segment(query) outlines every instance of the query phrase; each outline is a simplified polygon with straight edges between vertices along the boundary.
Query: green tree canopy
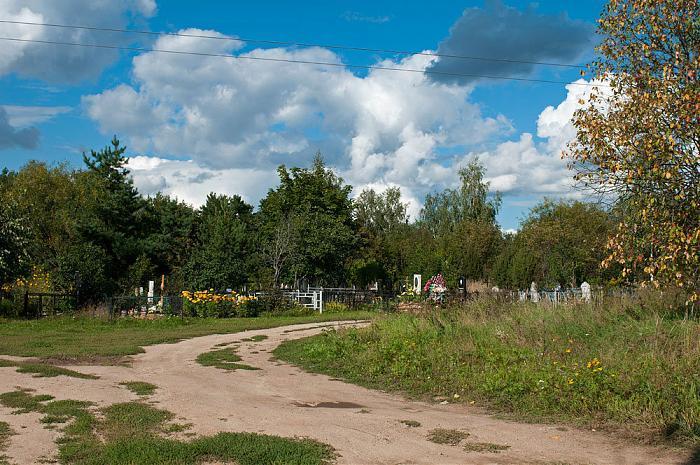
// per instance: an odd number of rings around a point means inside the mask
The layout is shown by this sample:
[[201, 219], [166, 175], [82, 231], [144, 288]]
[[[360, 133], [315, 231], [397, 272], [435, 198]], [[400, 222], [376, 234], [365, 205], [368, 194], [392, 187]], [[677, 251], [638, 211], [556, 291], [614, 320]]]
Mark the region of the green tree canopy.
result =
[[345, 184], [342, 179], [326, 167], [321, 157], [318, 153], [310, 168], [293, 168], [289, 170], [282, 165], [278, 169], [280, 184], [277, 188], [271, 189], [260, 204], [260, 219], [261, 235], [264, 241], [271, 241], [278, 230], [279, 223], [291, 220], [294, 224], [292, 228], [295, 232], [294, 255], [284, 273], [284, 278], [289, 285], [304, 279], [316, 284], [341, 284], [345, 279], [345, 265], [352, 252], [357, 240], [354, 221], [352, 216], [353, 206], [350, 198], [351, 186]]
[[492, 276], [499, 285], [508, 287], [527, 288], [533, 280], [543, 287], [554, 287], [558, 284], [566, 286], [578, 286], [582, 281], [599, 282], [605, 278], [600, 269], [600, 262], [605, 254], [605, 245], [613, 224], [611, 215], [594, 204], [579, 202], [570, 202], [546, 200], [531, 210], [530, 215], [522, 222], [520, 232], [513, 238], [508, 239], [504, 248], [496, 260]]
[[421, 212], [421, 222], [435, 234], [439, 235], [454, 229], [460, 223], [467, 220], [489, 222], [494, 222], [501, 205], [501, 199], [500, 194], [490, 197], [488, 193], [489, 183], [484, 181], [485, 170], [477, 159], [472, 159], [468, 165], [459, 170], [460, 186], [456, 189], [447, 189], [441, 192], [426, 195], [424, 206]]
[[192, 253], [186, 267], [186, 281], [190, 288], [197, 290], [213, 288], [217, 290], [229, 288], [238, 288], [247, 282], [253, 245], [252, 230], [252, 206], [248, 204], [239, 196], [218, 195], [211, 193], [198, 213], [196, 231], [197, 248]]
[[383, 281], [384, 285], [391, 287], [400, 280], [402, 261], [401, 238], [407, 234], [409, 228], [408, 223], [407, 205], [401, 201], [401, 195], [398, 187], [391, 187], [380, 193], [368, 188], [363, 190], [354, 202], [356, 221], [361, 242], [350, 267], [350, 280], [355, 284], [362, 286], [378, 281]]

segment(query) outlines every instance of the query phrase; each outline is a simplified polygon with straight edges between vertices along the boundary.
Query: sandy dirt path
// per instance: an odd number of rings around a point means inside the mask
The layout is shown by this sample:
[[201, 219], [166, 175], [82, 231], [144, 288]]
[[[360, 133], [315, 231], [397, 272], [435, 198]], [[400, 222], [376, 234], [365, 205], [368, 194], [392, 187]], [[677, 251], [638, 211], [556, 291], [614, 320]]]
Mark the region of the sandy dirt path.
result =
[[[175, 343], [149, 346], [144, 353], [134, 356], [132, 366], [81, 366], [68, 368], [100, 376], [96, 381], [61, 376], [54, 378], [34, 378], [30, 375], [16, 373], [13, 368], [0, 368], [0, 392], [7, 392], [19, 386], [64, 399], [88, 400], [103, 405], [132, 400], [138, 397], [117, 384], [124, 381], [145, 381], [158, 385], [156, 393], [148, 398], [157, 406], [174, 412], [180, 422], [192, 423], [192, 431], [203, 436], [223, 431], [245, 431], [287, 436], [309, 437], [332, 445], [339, 454], [337, 464], [431, 464], [505, 464], [561, 465], [597, 464], [602, 465], [685, 464], [688, 456], [670, 450], [631, 444], [600, 433], [547, 425], [523, 424], [494, 418], [473, 407], [461, 404], [438, 405], [405, 400], [399, 396], [352, 385], [321, 375], [307, 373], [297, 368], [271, 359], [271, 351], [284, 340], [309, 336], [330, 327], [345, 326], [357, 323], [328, 323], [299, 325], [231, 334], [199, 337]], [[18, 435], [12, 437], [10, 447], [5, 453], [18, 465], [31, 464], [55, 454], [56, 432], [43, 429], [37, 415], [11, 415], [9, 409], [0, 408], [0, 421], [8, 421]], [[215, 349], [216, 344], [238, 341], [255, 335], [267, 335], [264, 341], [238, 343], [238, 353], [245, 363], [261, 369], [228, 371], [198, 365], [195, 361], [196, 355]], [[466, 452], [462, 447], [434, 444], [425, 438], [433, 428], [459, 429], [470, 433], [468, 440], [509, 446], [508, 450], [498, 453]], [[412, 420], [421, 423], [419, 427], [406, 427], [400, 420]]]

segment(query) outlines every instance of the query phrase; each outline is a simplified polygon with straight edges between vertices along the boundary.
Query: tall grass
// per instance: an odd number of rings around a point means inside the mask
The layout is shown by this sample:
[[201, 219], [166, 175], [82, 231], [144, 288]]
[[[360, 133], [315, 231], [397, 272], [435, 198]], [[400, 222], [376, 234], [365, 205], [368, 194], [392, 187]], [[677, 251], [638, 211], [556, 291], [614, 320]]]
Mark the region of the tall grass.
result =
[[339, 376], [366, 386], [397, 390], [418, 396], [442, 396], [457, 401], [470, 401], [523, 418], [540, 421], [565, 421], [600, 428], [624, 428], [631, 434], [645, 438], [666, 438], [679, 443], [700, 443], [700, 322], [681, 317], [665, 308], [665, 299], [650, 295], [640, 299], [611, 300], [598, 305], [579, 304], [550, 306], [527, 303], [505, 304], [489, 300], [481, 300], [419, 316], [403, 314], [381, 318], [368, 328], [330, 332], [304, 340], [287, 342], [276, 351], [276, 355], [312, 370]]

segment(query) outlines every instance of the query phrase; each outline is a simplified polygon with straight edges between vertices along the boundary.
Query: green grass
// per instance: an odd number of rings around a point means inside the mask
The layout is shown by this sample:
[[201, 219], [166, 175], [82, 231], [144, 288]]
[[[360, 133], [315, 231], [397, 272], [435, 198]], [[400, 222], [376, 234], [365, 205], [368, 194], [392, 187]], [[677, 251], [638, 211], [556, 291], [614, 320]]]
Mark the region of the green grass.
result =
[[469, 435], [469, 433], [463, 431], [452, 429], [446, 429], [438, 428], [430, 431], [427, 437], [429, 441], [439, 444], [454, 445], [458, 445], [462, 440], [466, 439]]
[[491, 443], [485, 442], [469, 442], [464, 445], [464, 450], [468, 452], [491, 453], [498, 453], [502, 451], [508, 450], [511, 446]]
[[249, 370], [257, 370], [260, 368], [253, 367], [245, 364], [237, 363], [242, 360], [235, 352], [235, 348], [225, 348], [199, 354], [196, 359], [196, 362], [204, 366], [209, 366], [225, 370], [234, 371], [238, 369]]
[[330, 314], [290, 317], [270, 317], [219, 319], [209, 318], [166, 318], [154, 320], [144, 320], [128, 318], [121, 318], [111, 321], [92, 318], [75, 318], [65, 317], [28, 321], [0, 320], [0, 354], [57, 359], [72, 362], [105, 363], [117, 363], [119, 357], [143, 352], [143, 346], [161, 343], [170, 343], [183, 339], [211, 334], [233, 333], [254, 329], [261, 329], [292, 324], [341, 320], [365, 319], [375, 317], [376, 313], [361, 311], [338, 314]]
[[162, 435], [182, 429], [168, 423], [175, 416], [170, 412], [139, 402], [118, 403], [102, 409], [99, 416], [91, 411], [89, 403], [73, 401], [50, 401], [50, 396], [34, 396], [30, 391], [24, 390], [0, 395], [0, 403], [11, 408], [21, 406], [23, 412], [34, 411], [46, 415], [62, 415], [68, 417], [68, 423], [63, 429], [63, 435], [58, 441], [60, 462], [64, 464], [83, 465], [196, 465], [206, 461], [218, 461], [235, 463], [239, 465], [321, 465], [329, 463], [334, 457], [333, 449], [324, 444], [306, 439], [295, 439], [251, 433], [220, 433], [214, 436], [201, 437], [188, 441], [179, 441]]
[[14, 434], [15, 434], [8, 423], [0, 421], [0, 465], [5, 465], [10, 463], [7, 460], [7, 456], [3, 454], [9, 445], [9, 438]]
[[505, 304], [484, 300], [424, 316], [392, 315], [377, 319], [369, 328], [326, 332], [310, 338], [283, 343], [274, 353], [277, 358], [291, 362], [311, 371], [323, 373], [369, 387], [402, 392], [409, 396], [424, 398], [439, 396], [458, 402], [474, 402], [500, 414], [529, 421], [561, 422], [619, 431], [643, 440], [670, 441], [680, 445], [700, 445], [700, 321], [680, 318], [668, 313], [662, 297], [658, 302], [653, 295], [638, 301], [611, 301], [602, 306], [579, 305], [554, 307], [527, 303]]
[[24, 390], [19, 390], [0, 394], [0, 404], [6, 407], [14, 409], [17, 414], [32, 412], [42, 408], [42, 402], [53, 400], [53, 396], [47, 395], [39, 395], [35, 396], [30, 394], [31, 390], [23, 389]]
[[139, 381], [129, 381], [120, 383], [120, 385], [124, 386], [131, 391], [140, 396], [147, 396], [153, 394], [157, 388], [157, 386], [153, 384], [145, 382]]
[[16, 367], [18, 373], [33, 373], [35, 377], [47, 377], [66, 376], [84, 379], [98, 379], [97, 376], [86, 374], [45, 363], [36, 362], [13, 361], [4, 359], [0, 359], [0, 367]]

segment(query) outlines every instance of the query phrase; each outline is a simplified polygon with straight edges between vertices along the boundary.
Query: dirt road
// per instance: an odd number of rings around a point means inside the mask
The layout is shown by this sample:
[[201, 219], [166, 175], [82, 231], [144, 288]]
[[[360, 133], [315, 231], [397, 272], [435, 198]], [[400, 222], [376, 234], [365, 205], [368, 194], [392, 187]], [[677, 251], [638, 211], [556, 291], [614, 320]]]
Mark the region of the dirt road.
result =
[[[233, 334], [204, 336], [179, 342], [146, 347], [146, 352], [134, 357], [131, 366], [81, 366], [68, 368], [100, 376], [96, 381], [65, 377], [39, 378], [17, 373], [14, 368], [0, 368], [0, 392], [12, 391], [19, 386], [62, 399], [88, 400], [103, 405], [133, 400], [137, 397], [118, 383], [126, 381], [145, 381], [159, 386], [156, 393], [148, 398], [160, 408], [173, 411], [181, 422], [192, 423], [193, 433], [208, 435], [223, 431], [247, 431], [286, 436], [310, 437], [332, 445], [339, 453], [338, 464], [550, 464], [610, 464], [682, 464], [687, 457], [669, 450], [635, 445], [609, 438], [605, 434], [547, 425], [522, 424], [493, 418], [474, 407], [461, 404], [436, 405], [405, 400], [398, 396], [362, 388], [320, 375], [306, 373], [295, 367], [272, 360], [270, 352], [284, 340], [307, 336], [342, 323], [300, 325]], [[12, 464], [31, 464], [55, 456], [57, 432], [42, 428], [37, 414], [11, 415], [9, 409], [0, 406], [0, 420], [10, 423], [18, 435], [12, 437], [7, 454]], [[255, 335], [267, 335], [266, 340], [239, 342], [238, 351], [244, 363], [260, 369], [227, 371], [195, 363], [196, 355], [214, 349], [217, 344], [238, 341]], [[483, 442], [510, 447], [503, 452], [466, 452], [462, 446], [439, 445], [427, 440], [428, 432], [436, 428], [457, 429], [470, 433], [466, 442]], [[417, 421], [421, 426], [408, 427], [401, 420]]]

